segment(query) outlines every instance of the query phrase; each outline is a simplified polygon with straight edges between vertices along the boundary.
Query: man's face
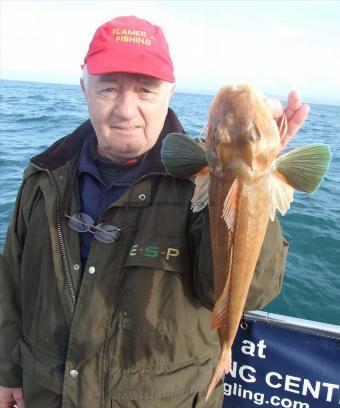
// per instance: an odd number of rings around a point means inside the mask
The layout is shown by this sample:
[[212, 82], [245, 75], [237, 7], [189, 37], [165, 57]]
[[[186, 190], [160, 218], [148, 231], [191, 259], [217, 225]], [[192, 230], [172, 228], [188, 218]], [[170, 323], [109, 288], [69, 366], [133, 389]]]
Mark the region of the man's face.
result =
[[169, 101], [174, 85], [164, 81], [143, 75], [120, 73], [114, 73], [96, 76], [90, 75], [84, 91], [87, 101], [90, 118], [98, 139], [98, 153], [114, 161], [125, 161], [143, 154], [154, 146], [160, 134], [167, 114]]

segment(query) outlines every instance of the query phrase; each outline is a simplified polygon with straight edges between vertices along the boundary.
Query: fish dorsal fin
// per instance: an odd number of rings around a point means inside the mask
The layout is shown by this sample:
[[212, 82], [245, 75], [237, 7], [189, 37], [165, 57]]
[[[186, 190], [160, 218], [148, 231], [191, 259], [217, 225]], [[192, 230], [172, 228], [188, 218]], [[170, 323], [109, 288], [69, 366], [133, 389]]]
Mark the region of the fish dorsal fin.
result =
[[328, 168], [331, 157], [331, 153], [329, 147], [324, 144], [313, 144], [295, 149], [277, 158], [274, 163], [274, 167], [284, 181], [296, 190], [310, 193], [316, 190], [320, 184]]
[[202, 174], [197, 175], [195, 179], [195, 183], [196, 187], [194, 193], [191, 203], [191, 208], [194, 213], [200, 211], [208, 204], [209, 198], [210, 175], [209, 171], [205, 172], [200, 173]]
[[285, 182], [282, 179], [275, 169], [274, 171], [269, 177], [271, 198], [270, 215], [270, 220], [274, 221], [276, 210], [277, 208], [283, 216], [290, 207], [290, 205], [293, 200], [293, 188]]
[[188, 178], [199, 173], [202, 169], [208, 165], [206, 158], [206, 155], [203, 143], [196, 142], [186, 135], [177, 133], [169, 133], [163, 141], [161, 152], [161, 156], [162, 162], [169, 174], [174, 177], [184, 178]]
[[231, 186], [224, 203], [222, 215], [223, 220], [224, 219], [229, 230], [233, 230], [233, 228], [235, 220], [237, 204], [238, 197], [239, 191], [239, 183], [238, 179], [235, 179]]

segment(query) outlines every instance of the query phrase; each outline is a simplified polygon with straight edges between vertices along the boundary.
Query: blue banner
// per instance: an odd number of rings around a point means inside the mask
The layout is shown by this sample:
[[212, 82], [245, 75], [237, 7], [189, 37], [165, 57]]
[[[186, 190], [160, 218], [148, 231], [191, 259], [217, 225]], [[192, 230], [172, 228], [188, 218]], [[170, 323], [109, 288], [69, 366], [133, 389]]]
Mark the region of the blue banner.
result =
[[303, 331], [298, 328], [285, 328], [265, 322], [246, 319], [243, 329], [239, 329], [238, 335], [233, 347], [233, 359], [232, 370], [225, 378], [223, 408], [246, 408], [262, 406], [288, 408], [340, 408], [340, 336], [330, 336]]

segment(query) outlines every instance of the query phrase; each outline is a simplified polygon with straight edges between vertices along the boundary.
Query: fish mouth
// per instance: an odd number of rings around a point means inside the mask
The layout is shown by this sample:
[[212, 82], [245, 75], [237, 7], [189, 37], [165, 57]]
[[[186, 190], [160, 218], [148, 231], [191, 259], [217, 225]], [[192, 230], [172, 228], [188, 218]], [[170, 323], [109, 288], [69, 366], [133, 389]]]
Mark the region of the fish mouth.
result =
[[241, 158], [235, 158], [223, 163], [223, 165], [219, 164], [215, 165], [212, 169], [213, 174], [216, 176], [223, 179], [228, 180], [236, 178], [243, 182], [247, 184], [251, 184], [256, 178], [257, 172], [252, 163], [248, 163]]

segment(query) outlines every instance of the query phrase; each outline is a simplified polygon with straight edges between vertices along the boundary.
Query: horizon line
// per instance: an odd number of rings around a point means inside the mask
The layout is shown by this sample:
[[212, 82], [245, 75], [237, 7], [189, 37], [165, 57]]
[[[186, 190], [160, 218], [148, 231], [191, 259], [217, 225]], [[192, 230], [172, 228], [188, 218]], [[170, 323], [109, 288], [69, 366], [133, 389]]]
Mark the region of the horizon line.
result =
[[[195, 94], [205, 96], [215, 96], [218, 90], [208, 90], [193, 88], [179, 87], [181, 88], [176, 88], [175, 94], [178, 93], [191, 94]], [[19, 79], [14, 79], [4, 78], [0, 77], [0, 80], [6, 81], [21, 82], [27, 82], [41, 84], [59, 85], [68, 86], [73, 86], [80, 87], [80, 85], [75, 83], [56, 82], [44, 81], [29, 80]], [[316, 104], [334, 106], [340, 106], [340, 101], [333, 101], [329, 102], [322, 98], [321, 100], [318, 98], [312, 97], [307, 101], [303, 102], [309, 104]], [[276, 97], [282, 101], [286, 101], [286, 96], [279, 95], [275, 94], [268, 94], [268, 96], [272, 96]]]

